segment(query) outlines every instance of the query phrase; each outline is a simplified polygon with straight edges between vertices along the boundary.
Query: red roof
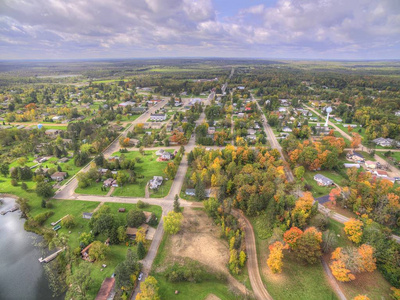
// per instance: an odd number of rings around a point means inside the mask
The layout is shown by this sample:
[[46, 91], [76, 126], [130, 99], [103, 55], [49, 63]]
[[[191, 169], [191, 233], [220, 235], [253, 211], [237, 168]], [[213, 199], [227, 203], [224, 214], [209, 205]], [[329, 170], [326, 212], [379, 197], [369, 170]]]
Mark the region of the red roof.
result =
[[99, 291], [95, 299], [96, 300], [107, 300], [107, 299], [112, 292], [113, 292], [115, 284], [115, 278], [113, 277], [111, 278], [105, 278]]

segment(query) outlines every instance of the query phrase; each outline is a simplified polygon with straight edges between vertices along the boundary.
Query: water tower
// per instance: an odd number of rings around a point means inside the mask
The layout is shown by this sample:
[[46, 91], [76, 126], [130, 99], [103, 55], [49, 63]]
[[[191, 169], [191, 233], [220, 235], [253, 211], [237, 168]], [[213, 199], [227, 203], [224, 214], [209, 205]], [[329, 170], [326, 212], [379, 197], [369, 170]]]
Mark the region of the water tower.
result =
[[325, 127], [328, 127], [329, 116], [332, 111], [332, 109], [330, 106], [326, 108], [327, 116], [325, 124]]

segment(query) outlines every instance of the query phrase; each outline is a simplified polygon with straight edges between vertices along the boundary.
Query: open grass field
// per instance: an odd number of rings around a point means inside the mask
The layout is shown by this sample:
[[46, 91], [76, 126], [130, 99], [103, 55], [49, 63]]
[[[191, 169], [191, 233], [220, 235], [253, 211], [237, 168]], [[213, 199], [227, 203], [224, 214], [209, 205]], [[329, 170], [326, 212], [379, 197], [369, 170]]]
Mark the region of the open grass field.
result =
[[360, 134], [360, 137], [361, 135], [363, 141], [367, 140], [366, 139], [365, 132], [365, 128], [357, 127], [358, 128], [353, 128], [351, 132], [348, 131], [348, 127], [346, 127], [341, 123], [339, 123], [335, 122], [335, 125], [351, 136], [353, 132], [356, 133]]
[[100, 195], [104, 196], [108, 193], [109, 189], [109, 187], [106, 191], [102, 191], [101, 188], [103, 186], [103, 182], [97, 182], [99, 183], [93, 182], [91, 185], [85, 188], [82, 188], [78, 187], [75, 189], [75, 193], [89, 195]]
[[314, 299], [316, 300], [327, 299], [325, 300], [338, 299], [330, 287], [323, 270], [322, 264], [318, 263], [314, 265], [306, 265], [300, 262], [294, 257], [293, 253], [289, 253], [288, 251], [284, 251], [282, 274], [273, 274], [269, 269], [266, 263], [269, 253], [269, 243], [268, 238], [265, 238], [263, 230], [264, 230], [263, 222], [259, 222], [261, 217], [250, 218], [253, 225], [256, 241], [257, 251], [261, 276], [264, 283], [267, 289], [273, 298], [277, 300], [295, 299], [302, 300], [309, 300]]
[[67, 125], [59, 125], [61, 126], [55, 125], [49, 125], [45, 124], [44, 126], [43, 124], [43, 128], [46, 130], [52, 129], [61, 130], [67, 130]]
[[[112, 196], [122, 196], [141, 197], [145, 197], [145, 187], [148, 181], [154, 177], [152, 176], [161, 176], [165, 177], [163, 170], [167, 167], [168, 162], [158, 162], [157, 160], [156, 151], [145, 151], [145, 155], [143, 156], [137, 151], [131, 151], [127, 153], [124, 153], [125, 157], [131, 159], [135, 158], [139, 158], [141, 160], [135, 164], [135, 171], [138, 177], [140, 175], [145, 176], [142, 178], [138, 178], [136, 184], [128, 184], [122, 187], [116, 188]], [[167, 180], [169, 181], [164, 181], [162, 185], [157, 192], [152, 192], [152, 197], [163, 197], [167, 195], [172, 184], [172, 180]], [[112, 155], [114, 156], [116, 155], [120, 156], [121, 152], [117, 152]], [[168, 151], [173, 152], [173, 149]]]

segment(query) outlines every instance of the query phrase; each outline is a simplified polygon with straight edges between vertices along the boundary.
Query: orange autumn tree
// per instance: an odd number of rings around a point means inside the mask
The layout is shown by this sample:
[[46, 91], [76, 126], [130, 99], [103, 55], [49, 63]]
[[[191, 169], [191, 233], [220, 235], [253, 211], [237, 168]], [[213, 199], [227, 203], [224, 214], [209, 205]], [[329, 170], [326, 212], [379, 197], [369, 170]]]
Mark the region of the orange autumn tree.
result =
[[340, 188], [333, 188], [330, 193], [329, 196], [329, 200], [334, 207], [336, 204], [336, 200], [339, 195], [340, 197], [341, 192]]
[[357, 249], [359, 256], [359, 267], [361, 272], [373, 272], [376, 268], [376, 260], [374, 257], [374, 248], [369, 245], [365, 244], [363, 244]]
[[359, 295], [354, 298], [352, 299], [355, 300], [370, 300], [370, 298], [365, 295]]
[[358, 148], [361, 143], [361, 136], [357, 133], [353, 133], [352, 136], [351, 144], [351, 148], [355, 149]]
[[301, 236], [303, 233], [303, 231], [297, 227], [292, 227], [284, 233], [284, 241], [289, 245], [290, 249], [292, 249], [296, 248], [297, 242], [297, 241]]
[[280, 242], [278, 241], [273, 244], [269, 246], [270, 253], [268, 258], [267, 260], [267, 264], [273, 273], [279, 273], [282, 271], [283, 261], [282, 263], [283, 256], [283, 252], [281, 251], [285, 248], [284, 245]]
[[344, 223], [344, 230], [347, 235], [348, 239], [352, 241], [357, 244], [359, 244], [361, 241], [362, 236], [363, 232], [362, 230], [363, 226], [363, 222], [362, 221], [351, 218], [349, 221]]
[[306, 225], [309, 218], [310, 218], [311, 214], [311, 210], [314, 200], [313, 195], [309, 192], [304, 192], [303, 196], [297, 199], [295, 206], [292, 212], [292, 219], [295, 224], [300, 227], [302, 227]]

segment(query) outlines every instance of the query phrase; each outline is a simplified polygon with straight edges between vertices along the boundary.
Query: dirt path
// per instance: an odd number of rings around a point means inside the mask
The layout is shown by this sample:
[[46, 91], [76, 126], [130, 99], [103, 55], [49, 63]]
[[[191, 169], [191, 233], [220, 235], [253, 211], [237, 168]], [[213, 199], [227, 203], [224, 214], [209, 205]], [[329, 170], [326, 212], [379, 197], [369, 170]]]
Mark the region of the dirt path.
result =
[[93, 213], [97, 212], [100, 208], [100, 207], [104, 205], [105, 202], [100, 202], [98, 206], [93, 210]]
[[344, 294], [340, 288], [329, 267], [322, 257], [321, 260], [321, 262], [329, 283], [333, 289], [340, 300], [347, 300], [346, 296]]
[[251, 285], [256, 299], [265, 300], [271, 300], [273, 299], [266, 289], [262, 281], [261, 276], [259, 270], [255, 239], [253, 227], [246, 217], [238, 210], [233, 210], [232, 214], [240, 220], [242, 220], [245, 226], [245, 239], [247, 255], [247, 259], [248, 271]]

